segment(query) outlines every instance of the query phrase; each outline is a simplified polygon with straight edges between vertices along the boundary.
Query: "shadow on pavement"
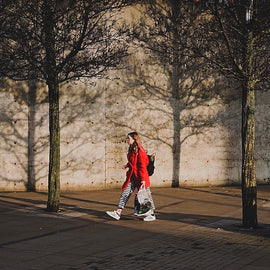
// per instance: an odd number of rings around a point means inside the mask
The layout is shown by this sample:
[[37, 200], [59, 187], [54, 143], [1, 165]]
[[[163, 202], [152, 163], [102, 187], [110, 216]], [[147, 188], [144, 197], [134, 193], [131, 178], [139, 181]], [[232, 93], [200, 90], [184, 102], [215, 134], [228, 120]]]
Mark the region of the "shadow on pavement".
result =
[[203, 192], [192, 189], [179, 189], [153, 188], [152, 192], [157, 208], [157, 222], [145, 222], [133, 216], [133, 199], [131, 198], [120, 221], [112, 220], [104, 211], [113, 209], [118, 199], [119, 190], [82, 192], [66, 192], [61, 195], [61, 211], [57, 213], [50, 213], [45, 211], [46, 203], [46, 193], [0, 193], [0, 209], [1, 213], [0, 234], [0, 269], [40, 269], [74, 270], [95, 269], [155, 269], [231, 269], [242, 269], [248, 266], [248, 269], [265, 269], [269, 266], [270, 258], [269, 224], [265, 221], [257, 230], [245, 230], [241, 228], [241, 199], [237, 196], [230, 196], [229, 202], [227, 194], [234, 191], [215, 191]]

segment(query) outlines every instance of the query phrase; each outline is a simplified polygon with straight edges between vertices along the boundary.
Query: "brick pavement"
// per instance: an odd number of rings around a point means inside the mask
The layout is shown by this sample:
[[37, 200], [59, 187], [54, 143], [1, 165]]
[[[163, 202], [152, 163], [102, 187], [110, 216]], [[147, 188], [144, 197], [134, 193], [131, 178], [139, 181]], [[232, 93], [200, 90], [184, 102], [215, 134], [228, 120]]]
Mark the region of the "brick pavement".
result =
[[120, 190], [111, 190], [84, 192], [66, 192], [61, 195], [61, 211], [57, 213], [49, 213], [44, 210], [47, 198], [46, 193], [29, 193], [25, 192], [9, 193], [0, 193], [0, 211], [1, 215], [0, 232], [0, 269], [28, 269], [64, 269], [68, 270], [83, 269], [181, 269], [207, 269], [212, 270], [225, 269], [265, 270], [270, 268], [270, 186], [261, 186], [258, 192], [258, 211], [259, 229], [242, 229], [241, 224], [241, 191], [239, 187], [188, 188], [181, 189], [161, 188], [152, 188], [153, 196], [157, 209], [157, 220], [153, 222], [143, 222], [141, 218], [133, 217], [132, 197], [120, 221], [116, 221], [106, 216], [105, 211], [114, 209], [119, 197]]

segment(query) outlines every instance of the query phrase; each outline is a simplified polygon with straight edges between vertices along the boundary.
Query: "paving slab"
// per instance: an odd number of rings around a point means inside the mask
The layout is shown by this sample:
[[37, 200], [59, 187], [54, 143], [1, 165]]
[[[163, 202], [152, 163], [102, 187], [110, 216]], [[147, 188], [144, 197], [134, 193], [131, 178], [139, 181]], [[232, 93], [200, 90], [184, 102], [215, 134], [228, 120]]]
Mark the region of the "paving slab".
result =
[[111, 190], [61, 192], [61, 207], [59, 213], [50, 213], [45, 211], [47, 198], [47, 194], [43, 192], [0, 192], [0, 212], [1, 216], [0, 231], [0, 268], [5, 270], [54, 269], [78, 270], [89, 269], [183, 269], [189, 270], [202, 269], [212, 270], [225, 269], [270, 270], [270, 186], [258, 186], [258, 215], [259, 227], [244, 229], [241, 225], [242, 212], [241, 205], [241, 187], [170, 188], [152, 188], [153, 197], [155, 201], [157, 221], [151, 222], [145, 222], [133, 215], [133, 196], [129, 201], [120, 220], [116, 221], [107, 216], [105, 211], [115, 209], [121, 190], [117, 189]]

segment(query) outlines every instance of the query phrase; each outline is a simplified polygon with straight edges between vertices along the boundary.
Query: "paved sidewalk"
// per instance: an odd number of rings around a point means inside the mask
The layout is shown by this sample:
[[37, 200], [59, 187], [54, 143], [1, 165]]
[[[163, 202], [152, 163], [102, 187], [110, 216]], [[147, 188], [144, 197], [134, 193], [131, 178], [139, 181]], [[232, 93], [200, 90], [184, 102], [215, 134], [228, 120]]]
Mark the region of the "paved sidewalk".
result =
[[241, 224], [242, 211], [241, 206], [241, 187], [183, 188], [179, 189], [165, 188], [151, 188], [157, 209], [157, 220], [153, 222], [147, 222], [133, 216], [133, 196], [128, 204], [120, 221], [113, 220], [105, 214], [105, 210], [114, 210], [120, 194], [120, 190], [111, 190], [84, 192], [66, 192], [61, 194], [61, 210], [58, 214], [45, 212], [47, 193], [29, 193], [25, 192], [9, 193], [0, 192], [0, 269], [5, 270], [54, 269], [59, 270], [94, 269], [187, 269], [232, 270], [236, 269], [255, 270], [263, 270], [270, 269], [270, 186], [260, 186], [258, 193], [258, 211], [259, 229], [242, 229]]

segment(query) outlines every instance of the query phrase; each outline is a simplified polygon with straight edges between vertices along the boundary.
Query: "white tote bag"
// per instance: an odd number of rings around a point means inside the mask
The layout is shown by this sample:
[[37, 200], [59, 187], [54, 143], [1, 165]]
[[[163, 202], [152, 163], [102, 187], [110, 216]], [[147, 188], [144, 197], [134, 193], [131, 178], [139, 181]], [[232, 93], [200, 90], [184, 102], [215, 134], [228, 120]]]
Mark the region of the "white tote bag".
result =
[[148, 191], [148, 190], [144, 188], [140, 188], [137, 194], [137, 196], [138, 200], [141, 205], [146, 205], [150, 203], [151, 205], [150, 201], [149, 192], [151, 191]]

